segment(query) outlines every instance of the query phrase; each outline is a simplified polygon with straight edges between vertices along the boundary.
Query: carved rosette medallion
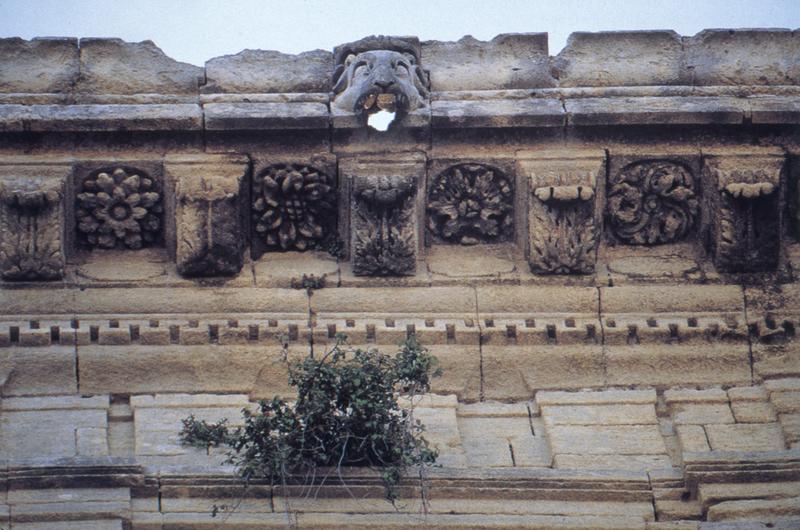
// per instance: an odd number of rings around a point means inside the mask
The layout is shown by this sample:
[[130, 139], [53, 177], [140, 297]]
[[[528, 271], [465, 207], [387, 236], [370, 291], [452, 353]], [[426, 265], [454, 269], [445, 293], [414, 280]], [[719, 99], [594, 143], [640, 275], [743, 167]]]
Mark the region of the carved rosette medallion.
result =
[[140, 171], [130, 168], [117, 168], [95, 172], [81, 183], [76, 199], [76, 215], [79, 240], [86, 247], [107, 249], [120, 248], [137, 249], [154, 244], [159, 240], [161, 234], [163, 210], [161, 189], [158, 182]]
[[694, 178], [688, 168], [680, 164], [665, 160], [655, 160], [636, 162], [627, 166], [609, 180], [607, 200], [607, 216], [609, 228], [614, 236], [623, 243], [638, 245], [652, 245], [675, 242], [684, 238], [694, 225], [698, 214], [699, 202], [696, 196]]
[[434, 179], [428, 194], [428, 228], [434, 239], [466, 245], [507, 241], [513, 239], [514, 230], [513, 213], [514, 195], [513, 182], [497, 169], [483, 164], [460, 164], [451, 167], [441, 173]]
[[276, 164], [267, 168], [254, 179], [252, 211], [254, 227], [257, 236], [270, 248], [284, 250], [306, 250], [318, 245], [335, 230], [336, 208], [335, 186], [331, 177], [323, 172], [311, 166], [299, 164]]
[[416, 267], [416, 250], [417, 242], [414, 218], [414, 200], [416, 189], [416, 179], [411, 176], [358, 176], [353, 178], [351, 213], [352, 234], [351, 239], [352, 264], [354, 274], [373, 276], [397, 276], [414, 274]]
[[24, 178], [0, 179], [0, 275], [7, 280], [50, 280], [62, 278], [64, 268], [63, 237], [62, 179], [42, 179], [34, 178]]

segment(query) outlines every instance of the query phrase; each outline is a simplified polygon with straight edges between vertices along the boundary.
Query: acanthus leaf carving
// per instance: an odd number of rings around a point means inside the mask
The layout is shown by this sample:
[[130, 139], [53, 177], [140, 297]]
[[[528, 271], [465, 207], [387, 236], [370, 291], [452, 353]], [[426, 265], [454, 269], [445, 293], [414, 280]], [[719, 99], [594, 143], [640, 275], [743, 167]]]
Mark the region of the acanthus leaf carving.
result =
[[781, 154], [733, 153], [722, 156], [710, 155], [705, 160], [704, 173], [709, 182], [706, 188], [708, 192], [707, 202], [711, 219], [711, 244], [715, 265], [723, 271], [738, 272], [756, 272], [774, 269], [777, 265], [780, 251], [780, 229], [781, 215], [778, 189], [785, 160]]
[[62, 197], [63, 179], [43, 178], [30, 178], [4, 179], [0, 180], [0, 274], [6, 280], [52, 280], [62, 278], [64, 269], [63, 238], [63, 214]]
[[352, 255], [353, 272], [357, 275], [382, 276], [398, 276], [415, 274], [416, 266], [416, 252], [417, 240], [416, 235], [414, 199], [416, 188], [416, 180], [410, 176], [356, 176], [353, 180], [353, 199], [351, 203]]
[[437, 175], [431, 185], [428, 195], [428, 228], [433, 237], [439, 240], [467, 245], [508, 241], [513, 239], [514, 231], [513, 212], [514, 190], [512, 181], [499, 169], [483, 164], [466, 163], [454, 165]]
[[93, 172], [80, 183], [79, 192], [76, 197], [76, 214], [79, 239], [86, 247], [107, 249], [120, 248], [137, 249], [156, 244], [161, 236], [163, 221], [163, 198], [159, 182], [141, 171], [124, 166]]
[[598, 177], [603, 175], [605, 166], [605, 154], [601, 152], [568, 151], [564, 153], [560, 152], [535, 153], [533, 158], [521, 160], [519, 171], [528, 175], [530, 180], [528, 260], [532, 271], [539, 274], [588, 274], [594, 272], [597, 246], [599, 241], [596, 217], [596, 184]]

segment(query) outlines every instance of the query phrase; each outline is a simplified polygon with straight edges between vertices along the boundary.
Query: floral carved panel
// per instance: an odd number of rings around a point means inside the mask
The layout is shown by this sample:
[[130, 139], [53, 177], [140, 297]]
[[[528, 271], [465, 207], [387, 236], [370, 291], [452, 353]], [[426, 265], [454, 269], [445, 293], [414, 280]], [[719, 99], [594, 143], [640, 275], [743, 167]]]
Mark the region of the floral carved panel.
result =
[[113, 167], [92, 173], [79, 184], [76, 199], [76, 211], [78, 240], [84, 247], [109, 249], [118, 248], [137, 249], [155, 244], [160, 241], [163, 229], [163, 191], [158, 180], [137, 169], [126, 167]]
[[691, 171], [686, 165], [668, 160], [647, 160], [631, 163], [610, 176], [607, 189], [607, 225], [613, 237], [623, 243], [635, 245], [653, 245], [676, 242], [685, 238], [696, 224], [699, 210], [699, 202], [696, 192], [697, 186]]
[[510, 241], [514, 235], [514, 190], [513, 181], [497, 168], [482, 164], [465, 163], [452, 166], [434, 177], [428, 192], [428, 230], [434, 240], [465, 245]]
[[311, 165], [289, 163], [273, 164], [257, 174], [253, 180], [252, 207], [253, 228], [256, 236], [270, 250], [305, 250], [318, 247], [330, 237], [335, 237], [336, 215], [336, 192], [334, 178], [323, 171]]

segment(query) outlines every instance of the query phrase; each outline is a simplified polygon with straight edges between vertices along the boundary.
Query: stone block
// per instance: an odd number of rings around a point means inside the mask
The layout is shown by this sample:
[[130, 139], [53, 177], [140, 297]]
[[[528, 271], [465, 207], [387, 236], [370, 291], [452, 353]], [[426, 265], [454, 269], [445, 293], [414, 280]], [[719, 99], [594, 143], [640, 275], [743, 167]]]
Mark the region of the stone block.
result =
[[329, 92], [331, 88], [331, 80], [333, 73], [333, 57], [330, 51], [316, 50], [293, 55], [270, 50], [254, 50], [246, 49], [234, 55], [225, 55], [208, 60], [205, 65], [206, 81], [201, 90], [203, 94], [218, 93], [280, 93]]
[[709, 507], [707, 517], [709, 521], [736, 521], [740, 520], [755, 521], [766, 523], [782, 519], [800, 518], [800, 496], [790, 498], [770, 500], [742, 500], [722, 502]]
[[210, 131], [242, 130], [327, 129], [330, 121], [327, 106], [321, 103], [307, 102], [281, 103], [277, 102], [252, 103], [208, 103], [204, 105], [205, 128]]
[[553, 458], [553, 467], [560, 469], [606, 470], [647, 471], [652, 470], [669, 469], [673, 466], [669, 456], [665, 454], [651, 455], [624, 455], [612, 454], [608, 455], [564, 454], [555, 454]]
[[770, 400], [778, 413], [793, 413], [800, 412], [800, 390], [796, 390], [792, 391], [772, 391], [770, 394]]
[[750, 401], [735, 401], [731, 403], [731, 408], [737, 423], [767, 423], [776, 421], [777, 417], [774, 408], [771, 403]]
[[757, 124], [785, 124], [796, 123], [800, 117], [800, 103], [796, 97], [792, 96], [781, 96], [758, 95], [749, 97], [747, 101], [750, 107], [750, 115], [752, 123]]
[[573, 98], [564, 100], [568, 125], [577, 126], [621, 125], [709, 125], [713, 124], [730, 125], [741, 124], [749, 108], [746, 101], [731, 97], [667, 96], [640, 96], [634, 97]]
[[730, 406], [726, 403], [717, 404], [675, 403], [670, 406], [673, 422], [677, 425], [696, 425], [719, 424], [731, 424], [735, 422]]
[[78, 40], [74, 38], [36, 38], [29, 41], [16, 37], [0, 39], [0, 93], [69, 93], [79, 76], [79, 63]]
[[80, 428], [75, 430], [77, 456], [105, 456], [109, 454], [108, 441], [108, 432], [107, 428]]
[[5, 112], [0, 112], [0, 128], [5, 120], [23, 119], [25, 130], [36, 132], [110, 132], [133, 131], [201, 131], [203, 126], [203, 115], [199, 104], [92, 104], [56, 105], [33, 105], [26, 107], [23, 115], [18, 118]]
[[548, 317], [559, 316], [597, 315], [599, 304], [597, 288], [562, 286], [557, 287], [547, 286], [502, 286], [477, 286], [477, 302], [481, 319], [490, 318], [501, 313], [506, 319], [512, 315], [519, 315], [523, 318], [529, 318], [537, 313], [546, 313]]
[[76, 356], [74, 347], [66, 346], [51, 346], [34, 348], [22, 347], [8, 347], [0, 349], [0, 374], [4, 374], [5, 380], [2, 389], [4, 396], [25, 395], [64, 394], [77, 392], [76, 367]]
[[[188, 348], [181, 346], [149, 346], [133, 345], [128, 347], [88, 346], [81, 349], [80, 375], [80, 392], [85, 393], [138, 393], [171, 391], [176, 392], [254, 392], [257, 396], [290, 395], [286, 367], [282, 360], [282, 349], [280, 345], [266, 345], [262, 344], [219, 346], [206, 344]], [[289, 344], [290, 358], [308, 354], [308, 346], [304, 344]]]
[[80, 60], [81, 76], [77, 86], [79, 92], [97, 94], [160, 94], [197, 95], [199, 84], [204, 78], [203, 68], [176, 61], [168, 57], [152, 41], [144, 41], [137, 43], [128, 43], [120, 39], [84, 38], [80, 40]]
[[666, 85], [687, 84], [687, 76], [683, 66], [683, 50], [680, 36], [673, 31], [621, 31], [591, 33], [581, 32], [573, 33], [569, 36], [566, 47], [554, 59], [554, 74], [562, 87]]
[[603, 390], [599, 391], [565, 392], [561, 391], [544, 391], [536, 393], [536, 402], [539, 407], [550, 406], [583, 405], [638, 405], [655, 404], [658, 396], [654, 390]]
[[527, 414], [527, 409], [523, 407], [526, 416], [507, 417], [459, 416], [459, 426], [467, 467], [548, 467], [550, 463], [549, 449], [543, 432], [534, 435], [532, 426]]
[[91, 410], [24, 411], [3, 412], [0, 416], [0, 451], [3, 459], [17, 459], [67, 457], [77, 456], [78, 452], [76, 430], [85, 429], [95, 429], [105, 431], [107, 424], [107, 412], [103, 409]]
[[[57, 521], [51, 520], [44, 522], [18, 522], [14, 523], [14, 529], [25, 530], [124, 530], [125, 527], [122, 519], [83, 519], [75, 521], [63, 520]], [[123, 505], [112, 505], [116, 508], [121, 508]], [[63, 517], [69, 517], [69, 514]]]
[[[655, 408], [652, 404], [620, 404], [598, 405], [578, 405], [556, 406], [542, 405], [539, 400], [542, 418], [547, 426], [560, 425], [634, 425], [657, 424]], [[539, 395], [546, 392], [538, 392], [537, 401]]]
[[487, 345], [482, 347], [483, 364], [483, 391], [486, 399], [509, 400], [530, 399], [536, 390], [547, 389], [575, 389], [603, 386], [604, 382], [602, 347], [596, 345], [492, 346]]
[[800, 488], [800, 482], [794, 481], [786, 481], [782, 482], [761, 482], [739, 483], [707, 483], [698, 485], [698, 500], [707, 508], [721, 502], [752, 499], [776, 500], [796, 497]]
[[566, 122], [565, 112], [561, 101], [556, 99], [501, 99], [470, 100], [436, 100], [431, 103], [431, 124], [433, 128], [498, 128], [521, 127], [563, 127]]
[[176, 259], [178, 271], [185, 276], [231, 276], [239, 272], [243, 266], [244, 241], [241, 235], [244, 229], [246, 212], [244, 207], [243, 184], [248, 168], [246, 159], [231, 157], [204, 157], [169, 158], [165, 164], [165, 174], [175, 182], [176, 198], [175, 214], [176, 218]]
[[693, 37], [685, 39], [686, 55], [686, 66], [691, 71], [692, 84], [717, 86], [722, 85], [800, 85], [800, 34], [787, 29], [708, 29], [700, 32]]
[[424, 436], [431, 446], [438, 449], [439, 453], [438, 462], [444, 466], [455, 467], [463, 467], [467, 464], [461, 442], [461, 437], [455, 408], [434, 408], [416, 407], [414, 411], [414, 418], [422, 422], [425, 427]]
[[62, 395], [55, 397], [51, 396], [41, 397], [5, 397], [0, 404], [0, 409], [4, 411], [33, 411], [56, 410], [87, 409], [105, 409], [109, 408], [109, 395], [98, 395], [89, 397], [72, 395]]
[[602, 287], [602, 309], [604, 314], [642, 314], [647, 315], [661, 313], [700, 315], [707, 313], [730, 315], [736, 317], [740, 326], [744, 325], [744, 299], [741, 288], [734, 285], [625, 285], [610, 287]]
[[769, 423], [765, 424], [729, 424], [709, 425], [705, 427], [712, 450], [717, 451], [778, 451], [786, 449], [781, 425], [777, 423]]
[[643, 384], [667, 387], [690, 384], [706, 385], [713, 384], [742, 384], [750, 381], [749, 356], [747, 344], [706, 343], [679, 345], [672, 344], [660, 345], [651, 345], [645, 348], [638, 345], [620, 346], [606, 346], [606, 364], [607, 384], [616, 385], [624, 385]]
[[416, 318], [425, 317], [429, 315], [460, 315], [466, 318], [474, 318], [477, 311], [474, 289], [467, 287], [448, 287], [405, 288], [375, 287], [324, 289], [315, 292], [310, 301], [312, 310], [321, 318], [334, 316], [340, 318], [356, 316], [375, 318], [397, 318], [402, 315], [411, 314]]
[[711, 450], [703, 427], [699, 425], [677, 425], [675, 428], [680, 446], [682, 452], [706, 452]]
[[777, 416], [784, 431], [787, 442], [791, 444], [800, 441], [800, 414], [781, 414]]
[[560, 425], [547, 427], [548, 438], [554, 455], [565, 454], [592, 455], [614, 454], [619, 455], [666, 455], [666, 449], [658, 427], [653, 425], [593, 426]]
[[430, 72], [431, 90], [438, 91], [496, 90], [554, 87], [556, 83], [550, 74], [547, 37], [547, 33], [528, 33], [524, 34], [500, 34], [490, 41], [480, 41], [468, 35], [456, 42], [426, 41], [421, 44], [423, 65]]
[[747, 386], [745, 387], [735, 387], [727, 390], [728, 396], [731, 402], [765, 402], [768, 398], [768, 393], [765, 386]]

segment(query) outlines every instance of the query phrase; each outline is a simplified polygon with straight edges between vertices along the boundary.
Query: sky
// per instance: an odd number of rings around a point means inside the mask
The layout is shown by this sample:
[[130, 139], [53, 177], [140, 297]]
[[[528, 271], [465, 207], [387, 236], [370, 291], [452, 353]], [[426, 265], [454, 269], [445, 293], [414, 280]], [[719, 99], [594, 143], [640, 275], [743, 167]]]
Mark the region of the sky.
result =
[[555, 55], [564, 46], [570, 32], [645, 29], [673, 29], [683, 35], [692, 35], [705, 28], [778, 27], [800, 29], [800, 0], [461, 0], [382, 0], [369, 2], [354, 0], [0, 0], [0, 37], [70, 36], [83, 37], [118, 37], [128, 41], [152, 40], [171, 58], [198, 65], [213, 57], [237, 53], [244, 49], [271, 49], [293, 54], [318, 48], [330, 50], [336, 45], [373, 34], [416, 35], [422, 39], [457, 40], [466, 34], [486, 41], [499, 33], [549, 32], [550, 54]]

